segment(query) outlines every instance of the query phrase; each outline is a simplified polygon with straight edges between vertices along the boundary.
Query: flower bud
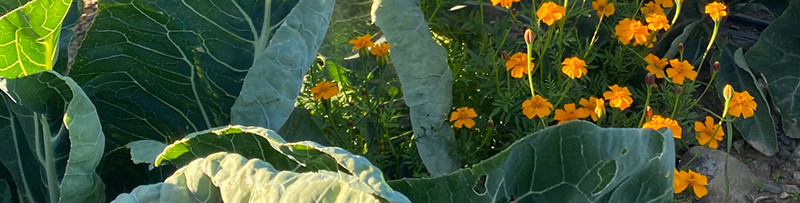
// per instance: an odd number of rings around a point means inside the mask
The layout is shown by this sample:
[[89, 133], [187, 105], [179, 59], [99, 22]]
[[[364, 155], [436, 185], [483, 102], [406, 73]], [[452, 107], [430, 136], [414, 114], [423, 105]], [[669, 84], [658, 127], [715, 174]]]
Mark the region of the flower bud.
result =
[[503, 55], [503, 59], [507, 61], [510, 59], [508, 52], [504, 50], [502, 53]]
[[348, 127], [352, 128], [354, 125], [352, 120], [348, 120], [347, 124], [348, 126]]
[[728, 101], [732, 99], [734, 91], [732, 86], [730, 84], [726, 84], [723, 91], [723, 96], [727, 102]]
[[645, 84], [648, 86], [653, 86], [655, 83], [655, 76], [653, 74], [649, 73], [647, 73], [645, 77]]
[[487, 36], [490, 40], [493, 36], [492, 33], [488, 33]]
[[367, 94], [367, 91], [362, 89], [361, 91], [361, 95], [364, 96], [368, 95]]
[[596, 105], [594, 111], [598, 118], [598, 119], [603, 117], [605, 113], [605, 100], [601, 98], [600, 98], [596, 100]]
[[716, 61], [713, 65], [713, 67], [712, 65], [714, 71], [717, 72], [715, 71], [719, 71], [720, 65], [719, 61]]
[[681, 94], [682, 92], [682, 87], [681, 86], [677, 86], [674, 91], [675, 91], [676, 94]]
[[684, 44], [683, 43], [679, 43], [678, 48], [679, 52], [683, 52], [684, 50]]
[[648, 120], [653, 116], [653, 112], [651, 107], [649, 106], [646, 107], [646, 111], [645, 115]]
[[517, 15], [517, 10], [514, 8], [512, 8], [512, 15], [515, 16]]
[[524, 33], [524, 39], [526, 43], [527, 44], [529, 45], [533, 43], [533, 41], [535, 38], [531, 29], [527, 29]]
[[494, 123], [493, 120], [489, 120], [488, 122], [487, 120], [487, 128], [493, 128], [494, 127]]

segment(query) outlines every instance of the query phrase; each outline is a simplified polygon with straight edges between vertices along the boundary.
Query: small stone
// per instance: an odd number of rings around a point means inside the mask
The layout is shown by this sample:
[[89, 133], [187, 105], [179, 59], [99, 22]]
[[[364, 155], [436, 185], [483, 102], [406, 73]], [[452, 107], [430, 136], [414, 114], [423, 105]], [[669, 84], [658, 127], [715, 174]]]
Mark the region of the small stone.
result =
[[773, 183], [766, 183], [764, 186], [764, 191], [765, 191], [776, 194], [780, 194], [782, 192], [780, 188], [780, 187]]
[[[699, 203], [733, 202], [737, 201], [742, 202], [746, 202], [746, 196], [752, 192], [755, 187], [752, 180], [756, 178], [754, 174], [748, 168], [744, 163], [722, 151], [716, 150], [703, 150], [704, 146], [690, 148], [683, 156], [683, 161], [688, 160], [699, 154], [693, 162], [687, 166], [688, 168], [701, 174], [707, 176], [708, 188], [708, 193], [706, 197], [701, 198]], [[728, 195], [726, 190], [725, 165], [727, 159], [728, 165], [728, 173], [730, 188], [730, 195]], [[680, 165], [686, 164], [682, 162]]]
[[793, 185], [784, 185], [784, 190], [788, 193], [792, 194], [796, 194], [800, 193], [800, 188], [797, 187], [799, 186]]
[[780, 142], [784, 144], [784, 145], [788, 145], [790, 144], [792, 139], [786, 136], [780, 136], [779, 138]]
[[795, 183], [800, 183], [800, 171], [797, 171], [793, 172], [793, 179]]
[[781, 160], [788, 160], [794, 154], [786, 149], [788, 147], [780, 147], [780, 149], [777, 157]]
[[734, 149], [738, 152], [741, 152], [742, 148], [744, 144], [744, 140], [738, 140], [734, 142], [733, 141], [733, 145]]
[[785, 199], [789, 197], [791, 195], [787, 194], [789, 193], [783, 192], [781, 194], [780, 192], [779, 198], [781, 199]]

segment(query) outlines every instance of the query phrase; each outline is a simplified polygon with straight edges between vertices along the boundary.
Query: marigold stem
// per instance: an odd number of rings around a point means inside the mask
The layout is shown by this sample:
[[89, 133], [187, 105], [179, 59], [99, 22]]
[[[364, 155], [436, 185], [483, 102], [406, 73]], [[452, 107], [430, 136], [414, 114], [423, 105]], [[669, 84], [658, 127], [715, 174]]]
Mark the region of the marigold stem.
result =
[[639, 122], [638, 126], [641, 127], [642, 127], [645, 117], [645, 116], [647, 112], [647, 106], [649, 106], [649, 103], [651, 95], [652, 86], [648, 85], [647, 86], [647, 95], [645, 103], [645, 109], [643, 109], [642, 115]]
[[675, 0], [676, 7], [675, 16], [674, 14], [673, 18], [671, 22], [671, 25], [674, 25], [680, 13], [682, 4], [682, 0]]
[[719, 20], [715, 20], [714, 30], [713, 31], [712, 36], [707, 47], [702, 56], [698, 66], [698, 71], [699, 73], [702, 68], [702, 64], [707, 55], [707, 54], [714, 43], [716, 36], [717, 36], [720, 24], [720, 22]]
[[533, 73], [531, 65], [532, 57], [531, 58], [532, 50], [532, 43], [526, 43], [527, 54], [526, 57], [527, 58], [526, 62], [528, 77], [528, 81], [531, 92], [531, 95], [532, 99], [535, 95], [535, 92], [532, 80], [532, 75]]

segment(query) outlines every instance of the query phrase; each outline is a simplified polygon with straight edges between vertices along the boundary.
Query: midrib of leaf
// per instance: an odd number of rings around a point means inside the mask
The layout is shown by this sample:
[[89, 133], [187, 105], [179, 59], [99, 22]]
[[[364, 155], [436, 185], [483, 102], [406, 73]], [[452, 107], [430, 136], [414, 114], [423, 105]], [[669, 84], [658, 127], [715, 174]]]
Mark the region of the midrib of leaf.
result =
[[[21, 179], [22, 184], [25, 189], [18, 189], [18, 191], [25, 191], [20, 193], [24, 194], [21, 198], [27, 198], [29, 202], [36, 202], [32, 199], [31, 192], [30, 194], [31, 188], [27, 182], [27, 178], [24, 172], [25, 171], [22, 166], [22, 162], [19, 162], [17, 165], [19, 168]], [[15, 142], [14, 147], [16, 154], [17, 160], [22, 160], [22, 157], [19, 155], [22, 153], [19, 148], [19, 142], [17, 139], [17, 132], [16, 125], [14, 125], [15, 121], [13, 113], [9, 117], [10, 123], [10, 127], [12, 131], [12, 140]], [[10, 113], [13, 110], [8, 109]]]

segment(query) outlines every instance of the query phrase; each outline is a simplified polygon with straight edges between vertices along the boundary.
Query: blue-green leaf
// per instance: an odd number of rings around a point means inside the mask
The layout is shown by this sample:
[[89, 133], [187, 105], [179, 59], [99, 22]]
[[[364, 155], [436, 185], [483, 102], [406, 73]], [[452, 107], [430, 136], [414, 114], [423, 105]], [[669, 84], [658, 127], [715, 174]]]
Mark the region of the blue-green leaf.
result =
[[95, 171], [103, 155], [105, 143], [97, 111], [82, 89], [70, 78], [51, 71], [47, 71], [27, 77], [8, 80], [7, 89], [0, 112], [0, 160], [11, 173], [18, 192], [18, 197], [25, 202], [105, 202], [104, 184]]
[[301, 0], [297, 5], [288, 15], [263, 52], [256, 52], [252, 67], [246, 76], [239, 96], [231, 109], [231, 123], [236, 124], [254, 126], [260, 126], [272, 129], [279, 129], [286, 121], [294, 108], [295, 101], [302, 85], [303, 77], [316, 58], [317, 51], [324, 37], [328, 27], [335, 0]]
[[425, 18], [419, 6], [420, 0], [374, 0], [372, 10], [372, 19], [383, 32], [388, 42], [391, 46], [391, 58], [394, 64], [403, 89], [403, 97], [410, 110], [410, 114], [415, 140], [420, 156], [428, 171], [434, 176], [440, 176], [454, 171], [460, 167], [459, 159], [456, 154], [448, 150], [448, 143], [454, 139], [454, 133], [449, 124], [445, 122], [452, 103], [452, 90], [453, 76], [451, 71], [448, 67], [446, 50], [434, 41]]
[[663, 134], [649, 129], [600, 128], [593, 124], [583, 121], [572, 121], [539, 131], [517, 141], [505, 150], [471, 168], [462, 169], [448, 175], [426, 179], [405, 179], [388, 182], [391, 186], [417, 203], [433, 202], [440, 203], [484, 202], [605, 202], [609, 203], [636, 202], [671, 202], [673, 194], [673, 172], [675, 165], [675, 155], [672, 135], [668, 132]]
[[[173, 203], [216, 202], [299, 202], [341, 203], [357, 202], [361, 203], [402, 202], [410, 202], [403, 195], [393, 191], [387, 186], [385, 182], [373, 183], [352, 174], [340, 171], [322, 171], [301, 173], [277, 169], [267, 162], [255, 159], [248, 160], [241, 155], [219, 152], [202, 159], [194, 160], [188, 165], [180, 169], [162, 183], [137, 187], [129, 194], [122, 194], [111, 202], [124, 203], [168, 202]], [[379, 185], [389, 190], [375, 190], [374, 185]]]
[[[797, 66], [800, 62], [800, 38], [795, 29], [800, 23], [800, 2], [794, 1], [789, 6], [778, 19], [777, 19], [761, 33], [758, 41], [745, 55], [746, 62], [753, 70], [762, 74], [766, 80], [768, 89], [776, 108], [779, 109], [783, 129], [786, 135], [795, 138], [800, 138], [800, 71], [797, 71]], [[762, 108], [761, 103], [757, 108]]]

